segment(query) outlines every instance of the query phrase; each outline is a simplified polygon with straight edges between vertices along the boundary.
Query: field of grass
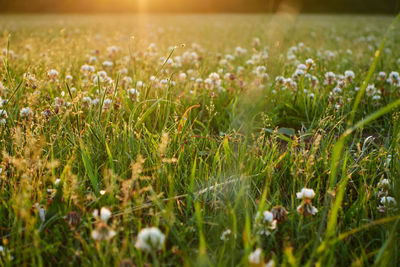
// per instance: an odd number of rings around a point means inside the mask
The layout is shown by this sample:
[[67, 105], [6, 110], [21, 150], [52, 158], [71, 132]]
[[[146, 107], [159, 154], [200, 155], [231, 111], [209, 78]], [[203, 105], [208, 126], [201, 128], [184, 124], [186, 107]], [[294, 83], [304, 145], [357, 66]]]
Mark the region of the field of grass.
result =
[[400, 25], [391, 28], [394, 17], [365, 16], [267, 15], [115, 15], [111, 16], [48, 15], [44, 16], [2, 15], [0, 19], [0, 97], [0, 190], [0, 266], [367, 266], [400, 266], [400, 216], [398, 202], [400, 195], [400, 109]]

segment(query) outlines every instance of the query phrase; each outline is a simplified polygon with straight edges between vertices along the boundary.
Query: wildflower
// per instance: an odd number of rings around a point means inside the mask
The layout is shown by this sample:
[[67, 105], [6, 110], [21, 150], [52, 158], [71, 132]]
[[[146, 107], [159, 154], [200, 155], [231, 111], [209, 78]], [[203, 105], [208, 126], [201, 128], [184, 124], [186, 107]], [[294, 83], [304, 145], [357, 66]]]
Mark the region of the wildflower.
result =
[[306, 63], [306, 65], [308, 69], [311, 68], [314, 64], [314, 63], [313, 59], [309, 58], [308, 58], [305, 63]]
[[390, 186], [390, 182], [389, 179], [381, 179], [383, 180], [379, 181], [378, 186], [380, 188], [388, 188]]
[[46, 110], [42, 111], [42, 113], [41, 113], [44, 117], [48, 118], [52, 116], [52, 111], [49, 109], [44, 109]]
[[[380, 199], [381, 206], [380, 204], [377, 208], [379, 212], [384, 213], [388, 210], [393, 210], [395, 209], [397, 205], [397, 201], [393, 197], [389, 196], [385, 195], [387, 196], [381, 196]], [[388, 191], [384, 191], [387, 193], [388, 193]]]
[[366, 93], [368, 96], [372, 96], [376, 93], [376, 89], [374, 84], [369, 84], [366, 89]]
[[70, 75], [66, 75], [65, 78], [67, 81], [71, 82], [73, 79], [74, 78]]
[[266, 67], [264, 66], [258, 66], [257, 68], [256, 66], [255, 72], [258, 76], [262, 76], [266, 71]]
[[23, 107], [25, 108], [22, 108], [20, 112], [20, 116], [23, 118], [27, 118], [33, 115], [33, 111], [28, 107]]
[[104, 207], [102, 207], [100, 211], [100, 217], [102, 221], [107, 222], [109, 218], [110, 218], [112, 214], [110, 210]]
[[327, 72], [325, 75], [325, 83], [328, 85], [333, 84], [336, 77], [336, 75], [332, 72]]
[[136, 240], [135, 246], [136, 248], [145, 252], [151, 252], [161, 250], [163, 245], [165, 241], [165, 236], [158, 228], [154, 227], [149, 227], [151, 228], [145, 228], [140, 231], [137, 237], [137, 242]]
[[311, 200], [315, 197], [315, 193], [313, 189], [303, 188], [301, 191], [296, 194], [297, 198], [302, 200], [302, 202], [297, 208], [297, 212], [305, 216], [315, 215], [318, 211], [313, 205], [312, 207], [312, 202]]
[[187, 74], [182, 72], [182, 73], [179, 74], [179, 79], [182, 81], [186, 81], [187, 78]]
[[107, 99], [104, 100], [103, 105], [103, 109], [109, 109], [111, 107], [112, 101], [112, 100], [107, 98]]
[[6, 110], [0, 109], [0, 122], [3, 124], [7, 123], [6, 122], [7, 117], [8, 119], [8, 115]]
[[85, 64], [81, 66], [81, 73], [85, 76], [89, 75], [89, 74], [94, 72], [95, 71], [95, 67], [90, 65]]
[[222, 233], [220, 238], [223, 242], [224, 241], [228, 240], [231, 234], [231, 230], [229, 229], [228, 229], [223, 232]]
[[110, 57], [114, 56], [120, 49], [119, 47], [115, 46], [111, 46], [107, 48], [107, 51]]
[[133, 101], [138, 95], [139, 97], [139, 93], [136, 89], [132, 88], [128, 90], [129, 95]]
[[262, 252], [261, 248], [257, 248], [257, 249], [253, 251], [253, 252], [249, 254], [248, 259], [249, 263], [255, 265], [261, 265], [263, 261], [262, 256]]
[[116, 234], [117, 233], [103, 222], [101, 220], [96, 226], [96, 228], [92, 231], [91, 236], [94, 240], [98, 241], [105, 240], [109, 240], [113, 238]]
[[86, 96], [87, 97], [83, 97], [82, 100], [82, 107], [85, 108], [89, 107], [90, 103], [91, 105], [92, 99], [90, 97]]
[[297, 69], [293, 75], [294, 78], [298, 78], [304, 75], [306, 73], [301, 69]]
[[390, 73], [389, 76], [388, 82], [392, 85], [396, 85], [399, 86], [400, 84], [400, 76], [398, 72], [394, 72], [394, 71]]
[[307, 199], [313, 199], [315, 195], [315, 193], [313, 189], [303, 188], [300, 192], [296, 193], [297, 198], [302, 200]]
[[92, 213], [95, 218], [99, 219], [104, 222], [107, 223], [112, 214], [110, 210], [105, 207], [102, 207], [100, 210], [100, 215], [99, 212], [96, 208]]
[[355, 77], [355, 75], [353, 71], [349, 70], [345, 71], [345, 78], [347, 83], [351, 83], [352, 81]]
[[311, 76], [311, 85], [314, 89], [316, 87], [319, 82], [318, 78], [315, 76]]
[[381, 97], [378, 93], [377, 95], [375, 95], [371, 98], [376, 101], [377, 100], [381, 99]]
[[256, 227], [260, 229], [259, 230], [258, 233], [261, 235], [267, 235], [267, 236], [271, 234], [270, 230], [272, 230], [276, 229], [276, 226], [277, 222], [274, 218], [274, 216], [272, 212], [268, 211], [264, 211], [261, 215], [258, 211], [255, 217], [256, 225]]
[[247, 53], [247, 50], [239, 46], [237, 48], [236, 46], [235, 53], [237, 56], [243, 55]]
[[337, 87], [334, 88], [332, 92], [335, 94], [339, 94], [342, 93], [342, 89], [341, 88], [337, 86]]
[[103, 67], [109, 68], [113, 67], [114, 63], [111, 61], [107, 60], [102, 63]]
[[380, 81], [384, 81], [386, 77], [386, 73], [382, 71], [378, 73], [378, 75], [377, 80]]
[[385, 206], [395, 206], [397, 205], [397, 201], [393, 197], [389, 196], [385, 196], [380, 199], [380, 203], [384, 205]]
[[57, 78], [59, 73], [57, 73], [59, 72], [53, 69], [52, 69], [48, 71], [48, 77], [52, 80], [50, 81], [55, 82]]

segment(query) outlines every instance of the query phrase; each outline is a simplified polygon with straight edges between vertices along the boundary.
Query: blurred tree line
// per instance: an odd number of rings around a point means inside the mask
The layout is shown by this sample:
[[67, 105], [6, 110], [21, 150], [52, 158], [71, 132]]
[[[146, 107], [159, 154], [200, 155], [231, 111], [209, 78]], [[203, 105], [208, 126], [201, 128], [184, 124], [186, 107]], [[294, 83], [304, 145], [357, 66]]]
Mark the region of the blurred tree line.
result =
[[400, 12], [400, 0], [0, 0], [0, 12], [5, 13], [65, 12], [80, 13], [80, 12], [89, 13], [101, 12], [105, 13], [124, 12], [137, 12], [141, 11], [152, 12], [189, 12], [193, 13], [216, 12], [272, 12], [289, 11], [307, 13], [367, 13], [394, 14]]

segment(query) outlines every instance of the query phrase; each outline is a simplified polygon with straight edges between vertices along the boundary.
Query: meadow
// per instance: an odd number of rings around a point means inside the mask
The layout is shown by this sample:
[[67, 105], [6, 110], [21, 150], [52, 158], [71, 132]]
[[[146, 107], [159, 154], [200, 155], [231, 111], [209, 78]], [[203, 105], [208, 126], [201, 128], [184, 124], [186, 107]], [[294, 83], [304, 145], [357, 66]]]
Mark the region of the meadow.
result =
[[400, 216], [398, 202], [400, 198], [400, 111], [400, 23], [391, 26], [395, 18], [390, 16], [310, 15], [1, 15], [0, 20], [0, 150], [0, 266], [378, 266], [400, 266]]

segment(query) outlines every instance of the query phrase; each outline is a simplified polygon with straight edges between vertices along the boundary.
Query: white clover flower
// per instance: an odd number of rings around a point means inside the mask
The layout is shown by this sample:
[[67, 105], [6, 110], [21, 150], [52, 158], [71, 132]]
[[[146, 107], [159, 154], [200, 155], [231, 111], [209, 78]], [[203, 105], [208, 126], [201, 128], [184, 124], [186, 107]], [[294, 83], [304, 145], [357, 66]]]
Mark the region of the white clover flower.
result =
[[371, 98], [376, 101], [376, 100], [380, 100], [381, 98], [381, 96], [379, 95], [375, 95]]
[[98, 241], [105, 240], [109, 240], [113, 238], [116, 234], [116, 232], [105, 224], [106, 223], [100, 222], [99, 222], [96, 227], [91, 233], [91, 237], [95, 240]]
[[33, 115], [33, 111], [28, 107], [23, 107], [25, 108], [22, 108], [20, 112], [20, 116], [23, 118], [27, 118]]
[[310, 204], [308, 203], [303, 203], [297, 207], [297, 212], [305, 216], [315, 215], [318, 211], [319, 210]]
[[87, 64], [83, 64], [85, 65], [82, 65], [80, 71], [81, 69], [82, 74], [86, 76], [90, 73], [96, 72], [95, 71], [95, 67]]
[[313, 66], [314, 62], [313, 59], [309, 58], [308, 58], [305, 63], [306, 63], [307, 68], [311, 68], [309, 67]]
[[302, 189], [300, 192], [296, 193], [297, 198], [300, 199], [304, 200], [305, 199], [313, 199], [315, 195], [315, 193], [313, 189], [303, 188]]
[[8, 118], [8, 115], [6, 110], [0, 109], [0, 118]]
[[108, 54], [112, 56], [117, 53], [120, 49], [119, 47], [115, 46], [111, 46], [107, 48], [107, 50]]
[[56, 187], [57, 186], [60, 184], [61, 180], [62, 179], [57, 178], [54, 183]]
[[307, 66], [304, 64], [300, 64], [297, 66], [297, 70], [301, 70], [306, 71], [307, 70]]
[[263, 261], [262, 256], [262, 252], [261, 248], [257, 248], [257, 249], [253, 251], [253, 252], [249, 254], [248, 259], [249, 263], [251, 264], [258, 265], [262, 264]]
[[56, 79], [58, 75], [58, 71], [54, 70], [56, 69], [52, 69], [48, 71], [48, 74], [49, 78], [54, 79]]
[[109, 68], [113, 67], [114, 63], [111, 61], [107, 60], [102, 63], [103, 67], [109, 67]]
[[386, 207], [392, 207], [397, 206], [397, 202], [394, 197], [388, 196], [383, 196], [382, 198], [381, 196], [380, 203]]
[[389, 75], [389, 77], [388, 82], [392, 85], [399, 85], [400, 83], [400, 77], [398, 72], [392, 71]]
[[229, 229], [228, 229], [223, 232], [222, 233], [220, 237], [221, 240], [224, 241], [228, 240], [231, 234], [231, 230]]
[[68, 81], [72, 81], [73, 79], [74, 78], [70, 75], [66, 75], [65, 79]]
[[96, 98], [91, 101], [91, 105], [97, 105], [99, 102], [99, 98]]
[[331, 72], [327, 72], [326, 74], [325, 72], [325, 83], [328, 84], [333, 84], [335, 80], [336, 76], [335, 73]]
[[378, 183], [378, 187], [381, 188], [389, 187], [390, 185], [390, 180], [388, 179], [383, 179]]
[[111, 107], [112, 101], [111, 99], [107, 98], [106, 98], [103, 103], [103, 108], [105, 109], [109, 109]]
[[374, 84], [369, 84], [366, 89], [366, 93], [368, 96], [372, 96], [376, 93], [376, 89]]
[[87, 107], [91, 104], [92, 100], [89, 96], [85, 96], [87, 97], [83, 97], [82, 100], [82, 105], [83, 107]]
[[283, 85], [285, 82], [285, 78], [282, 76], [278, 76], [275, 78], [275, 82], [279, 85]]
[[384, 81], [386, 77], [386, 73], [382, 71], [378, 73], [378, 75], [377, 80], [382, 81]]
[[100, 219], [105, 222], [107, 222], [111, 216], [112, 214], [110, 210], [104, 207], [102, 207], [100, 211]]
[[239, 46], [235, 48], [235, 54], [239, 56], [242, 55], [246, 54], [247, 52], [247, 50]]
[[271, 223], [273, 220], [273, 214], [269, 211], [264, 211], [263, 216], [263, 221], [266, 222]]
[[133, 99], [138, 96], [139, 96], [139, 92], [135, 89], [134, 88], [130, 88], [128, 91], [129, 94], [132, 99]]
[[353, 71], [351, 70], [346, 70], [344, 75], [347, 82], [351, 82], [355, 77], [355, 75]]
[[342, 93], [342, 89], [341, 88], [337, 86], [337, 87], [334, 88], [332, 92], [335, 94], [339, 94]]
[[154, 227], [149, 227], [151, 228], [145, 228], [140, 231], [137, 237], [137, 240], [135, 244], [135, 247], [140, 250], [145, 252], [149, 252], [161, 250], [163, 245], [165, 241], [165, 236], [158, 228]]
[[209, 77], [212, 81], [216, 81], [220, 79], [220, 77], [218, 73], [214, 72], [210, 74]]
[[111, 218], [112, 214], [112, 213], [108, 208], [104, 207], [103, 206], [100, 210], [100, 214], [96, 208], [92, 213], [92, 215], [97, 219], [99, 219], [105, 223]]
[[306, 73], [301, 69], [297, 69], [293, 75], [293, 77], [296, 77], [294, 78], [302, 76]]
[[136, 87], [140, 88], [144, 86], [144, 83], [141, 81], [137, 81], [136, 83]]
[[318, 209], [313, 206], [311, 200], [315, 197], [315, 193], [313, 189], [303, 188], [301, 191], [296, 194], [297, 198], [302, 200], [302, 202], [297, 208], [297, 212], [305, 216], [315, 215], [318, 211]]
[[187, 77], [187, 74], [183, 72], [179, 74], [179, 79], [182, 81], [186, 81]]

